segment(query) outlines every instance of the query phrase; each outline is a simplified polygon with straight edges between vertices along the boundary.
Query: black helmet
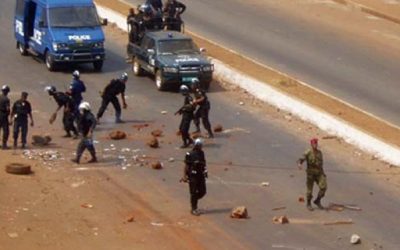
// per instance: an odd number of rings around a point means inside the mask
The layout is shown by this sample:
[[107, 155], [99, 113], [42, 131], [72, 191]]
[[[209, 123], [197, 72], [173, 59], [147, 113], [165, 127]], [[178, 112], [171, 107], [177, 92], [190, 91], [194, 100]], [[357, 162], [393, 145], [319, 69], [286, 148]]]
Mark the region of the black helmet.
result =
[[7, 85], [3, 85], [1, 89], [3, 93], [7, 93], [10, 92], [10, 87]]
[[57, 91], [55, 86], [48, 86], [45, 88], [45, 92], [46, 90], [49, 94], [53, 94]]

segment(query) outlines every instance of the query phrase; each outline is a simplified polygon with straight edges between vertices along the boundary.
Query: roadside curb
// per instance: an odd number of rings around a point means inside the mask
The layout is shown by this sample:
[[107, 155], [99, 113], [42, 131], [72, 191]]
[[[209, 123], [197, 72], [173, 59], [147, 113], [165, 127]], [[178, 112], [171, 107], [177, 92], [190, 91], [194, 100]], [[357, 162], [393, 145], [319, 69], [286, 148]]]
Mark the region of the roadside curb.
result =
[[[215, 69], [215, 77], [221, 81], [230, 83], [241, 87], [245, 89], [251, 94], [263, 101], [291, 113], [329, 133], [343, 138], [347, 142], [367, 152], [384, 161], [394, 165], [400, 166], [400, 149], [374, 137], [358, 129], [346, 122], [306, 103], [294, 97], [287, 95], [272, 87], [242, 73], [218, 60], [213, 58]], [[115, 11], [97, 4], [97, 8], [100, 16], [108, 18], [111, 23], [115, 23], [122, 30], [127, 31], [126, 17]]]

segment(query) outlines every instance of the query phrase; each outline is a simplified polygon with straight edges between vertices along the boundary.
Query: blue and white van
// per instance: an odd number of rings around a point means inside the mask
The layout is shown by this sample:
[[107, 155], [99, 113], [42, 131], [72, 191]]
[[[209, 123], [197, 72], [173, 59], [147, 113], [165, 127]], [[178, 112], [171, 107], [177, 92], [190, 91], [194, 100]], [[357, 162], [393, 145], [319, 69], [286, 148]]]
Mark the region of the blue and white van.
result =
[[95, 70], [101, 71], [105, 57], [104, 43], [105, 39], [101, 25], [107, 25], [107, 19], [101, 21], [97, 13], [93, 0], [16, 0], [16, 7], [14, 25], [17, 48], [22, 55], [30, 54], [44, 58], [47, 69], [51, 71], [55, 70], [58, 64], [67, 63], [93, 63]]

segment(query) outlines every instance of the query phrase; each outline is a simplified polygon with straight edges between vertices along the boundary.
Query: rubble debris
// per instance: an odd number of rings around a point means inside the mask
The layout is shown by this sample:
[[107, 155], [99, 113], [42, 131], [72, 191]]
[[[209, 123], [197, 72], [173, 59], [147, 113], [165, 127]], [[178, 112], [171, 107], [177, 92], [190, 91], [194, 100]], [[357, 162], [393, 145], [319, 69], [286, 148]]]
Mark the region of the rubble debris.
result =
[[240, 103], [239, 101], [239, 105], [243, 106], [245, 103], [241, 101]]
[[90, 209], [94, 207], [93, 205], [88, 203], [85, 203], [80, 206], [83, 208], [89, 208]]
[[163, 131], [159, 129], [155, 130], [154, 129], [151, 133], [151, 135], [153, 135], [155, 137], [161, 137], [163, 133]]
[[262, 182], [260, 185], [260, 186], [265, 187], [271, 186], [270, 185], [270, 183], [268, 182]]
[[135, 217], [132, 215], [133, 216], [129, 216], [126, 220], [126, 222], [134, 222], [135, 221]]
[[169, 111], [161, 111], [161, 114], [166, 115], [168, 112]]
[[18, 238], [19, 237], [18, 233], [14, 232], [10, 232], [12, 233], [7, 233], [7, 235], [11, 238]]
[[158, 161], [156, 162], [151, 163], [151, 165], [152, 169], [159, 170], [163, 168], [163, 166], [161, 162]]
[[159, 143], [156, 137], [153, 137], [147, 144], [152, 148], [157, 148], [159, 147]]
[[151, 222], [152, 227], [153, 226], [156, 226], [161, 227], [165, 225], [163, 223], [155, 222]]
[[321, 138], [325, 140], [334, 139], [340, 139], [338, 137], [333, 135], [328, 135], [330, 136], [325, 136]]
[[350, 243], [354, 245], [356, 244], [360, 244], [361, 242], [361, 237], [359, 235], [355, 234], [353, 234], [350, 239]]
[[246, 207], [244, 206], [237, 206], [239, 207], [235, 207], [232, 211], [230, 216], [231, 218], [240, 219], [244, 219], [248, 218], [248, 212]]
[[361, 211], [363, 210], [359, 207], [355, 205], [340, 204], [336, 203], [330, 203], [328, 207], [328, 210], [337, 210], [337, 208], [342, 208], [341, 212], [343, 209], [347, 209], [357, 211]]
[[348, 220], [340, 220], [332, 221], [324, 222], [321, 224], [326, 225], [347, 225], [354, 224], [354, 222], [350, 219]]
[[43, 136], [39, 135], [33, 135], [32, 138], [32, 144], [36, 146], [45, 146], [49, 144], [52, 140], [51, 136], [47, 135]]
[[171, 157], [167, 160], [170, 162], [174, 162], [176, 160], [172, 157]]
[[272, 220], [274, 224], [288, 224], [289, 222], [289, 220], [286, 215], [282, 215], [284, 216], [274, 216]]
[[304, 196], [301, 196], [298, 198], [298, 202], [303, 203], [305, 202], [305, 200]]
[[192, 139], [195, 139], [203, 137], [202, 136], [201, 132], [193, 132], [191, 135]]
[[275, 211], [287, 209], [285, 208], [287, 207], [283, 206], [281, 207], [276, 207], [271, 210], [274, 211]]
[[126, 138], [127, 136], [127, 134], [126, 133], [122, 131], [116, 130], [117, 131], [113, 131], [109, 134], [109, 138], [113, 140], [121, 140]]
[[139, 131], [143, 129], [144, 128], [149, 127], [149, 124], [147, 123], [143, 123], [145, 124], [136, 124], [131, 127], [138, 129], [137, 130]]
[[18, 163], [10, 163], [12, 164], [7, 164], [6, 167], [5, 171], [8, 173], [12, 174], [21, 175], [28, 175], [32, 173], [31, 168], [31, 166], [26, 164]]
[[223, 126], [219, 124], [218, 123], [215, 127], [214, 125], [214, 129], [213, 129], [215, 133], [218, 133], [223, 131]]

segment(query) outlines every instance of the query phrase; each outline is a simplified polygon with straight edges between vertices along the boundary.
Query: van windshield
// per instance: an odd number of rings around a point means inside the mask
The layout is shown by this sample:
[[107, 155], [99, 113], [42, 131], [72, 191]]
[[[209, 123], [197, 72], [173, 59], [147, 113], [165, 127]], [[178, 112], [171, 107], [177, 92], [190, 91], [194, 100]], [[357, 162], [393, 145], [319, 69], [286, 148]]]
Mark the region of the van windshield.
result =
[[197, 53], [198, 50], [196, 46], [193, 42], [194, 41], [187, 39], [189, 40], [163, 40], [159, 41], [159, 53], [164, 54], [172, 54], [191, 53]]
[[49, 25], [52, 27], [69, 28], [69, 27], [73, 28], [80, 27], [91, 27], [100, 25], [100, 21], [97, 14], [95, 7], [91, 6], [92, 7], [61, 7], [53, 8], [49, 9]]

